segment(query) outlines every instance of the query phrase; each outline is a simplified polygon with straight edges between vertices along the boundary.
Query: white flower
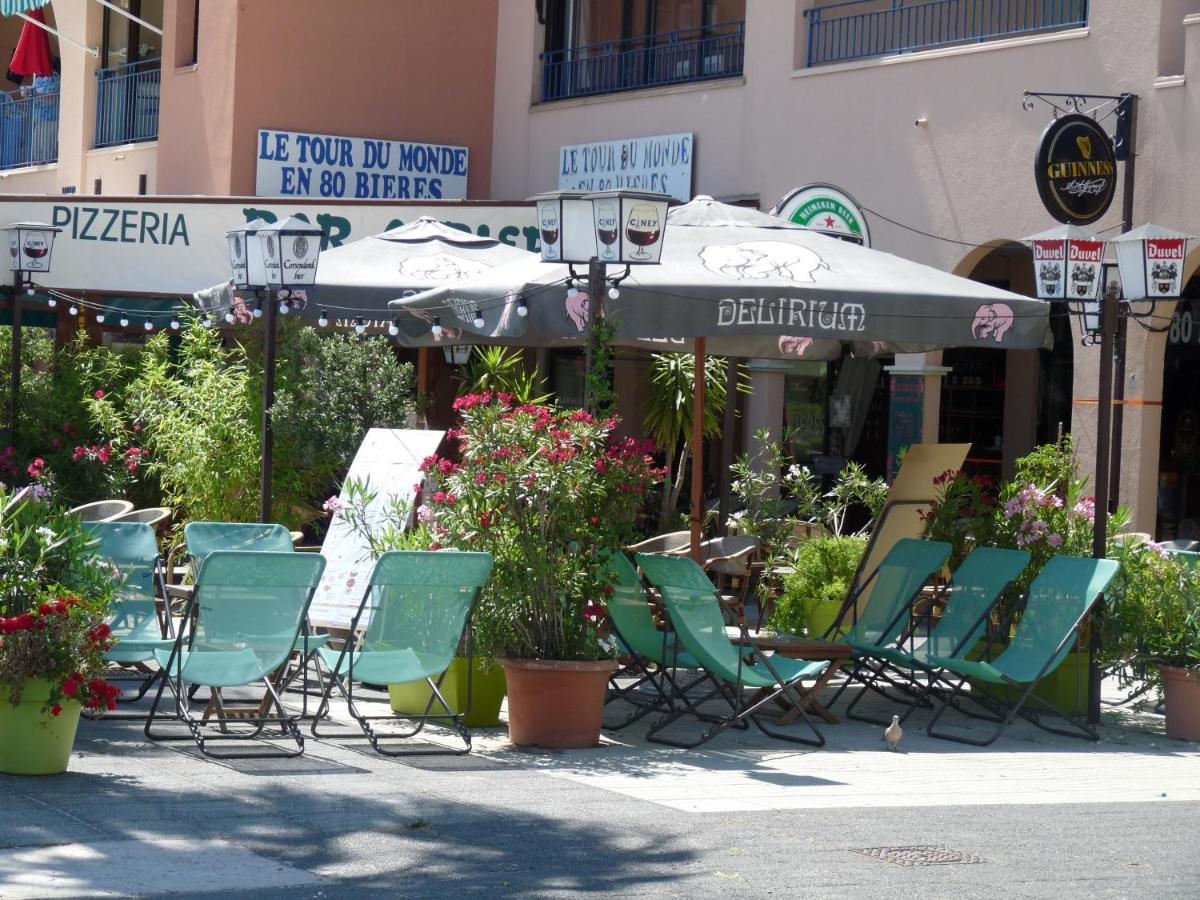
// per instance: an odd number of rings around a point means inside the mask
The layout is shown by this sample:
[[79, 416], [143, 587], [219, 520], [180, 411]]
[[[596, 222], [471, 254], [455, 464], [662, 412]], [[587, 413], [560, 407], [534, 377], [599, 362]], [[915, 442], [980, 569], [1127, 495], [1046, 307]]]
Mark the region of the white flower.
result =
[[36, 533], [40, 536], [47, 542], [51, 542], [57, 537], [54, 531], [48, 527], [44, 526], [40, 526], [36, 529]]

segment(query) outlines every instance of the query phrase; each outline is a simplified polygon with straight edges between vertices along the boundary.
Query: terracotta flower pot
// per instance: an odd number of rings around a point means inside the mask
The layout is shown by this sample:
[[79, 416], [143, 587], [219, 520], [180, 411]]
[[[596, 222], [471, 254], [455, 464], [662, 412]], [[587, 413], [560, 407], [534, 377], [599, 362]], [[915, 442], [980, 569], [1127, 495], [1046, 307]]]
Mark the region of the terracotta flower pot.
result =
[[536, 746], [550, 748], [583, 748], [596, 746], [599, 741], [608, 676], [617, 667], [613, 660], [585, 662], [501, 659], [508, 687], [508, 714], [510, 741], [519, 746]]
[[1159, 666], [1163, 680], [1166, 705], [1166, 733], [1169, 738], [1195, 742], [1200, 741], [1200, 670]]

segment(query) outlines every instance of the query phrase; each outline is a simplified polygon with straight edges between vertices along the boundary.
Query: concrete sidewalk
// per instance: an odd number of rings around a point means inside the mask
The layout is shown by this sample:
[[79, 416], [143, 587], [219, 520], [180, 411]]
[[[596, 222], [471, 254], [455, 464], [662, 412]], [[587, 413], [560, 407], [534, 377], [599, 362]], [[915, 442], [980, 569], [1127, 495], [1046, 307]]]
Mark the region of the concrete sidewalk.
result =
[[390, 760], [373, 753], [360, 741], [310, 741], [300, 760], [215, 762], [201, 758], [190, 744], [155, 745], [143, 740], [139, 722], [82, 722], [70, 773], [60, 778], [26, 779], [0, 776], [0, 897], [193, 895], [231, 891], [256, 896], [456, 896], [463, 895], [564, 896], [589, 893], [623, 896], [791, 896], [966, 897], [1090, 895], [1196, 897], [1200, 881], [1200, 749], [1135, 729], [1156, 724], [1155, 718], [1121, 713], [1127, 729], [1109, 721], [1099, 746], [1052, 736], [1022, 724], [988, 750], [967, 749], [921, 736], [916, 716], [897, 754], [884, 751], [878, 727], [852, 723], [824, 726], [828, 747], [798, 752], [755, 731], [727, 732], [699, 751], [681, 751], [644, 743], [644, 725], [606, 736], [606, 745], [588, 751], [526, 752], [509, 747], [501, 731], [479, 733], [471, 756]]

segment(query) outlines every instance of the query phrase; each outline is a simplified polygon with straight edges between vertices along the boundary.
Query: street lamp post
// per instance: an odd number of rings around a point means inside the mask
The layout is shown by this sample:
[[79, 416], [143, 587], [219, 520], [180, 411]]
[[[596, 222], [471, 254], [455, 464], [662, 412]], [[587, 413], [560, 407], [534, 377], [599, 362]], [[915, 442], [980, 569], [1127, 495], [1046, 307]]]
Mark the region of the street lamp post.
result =
[[10, 402], [9, 417], [9, 444], [14, 447], [18, 444], [21, 383], [22, 318], [22, 291], [27, 288], [29, 293], [33, 293], [31, 274], [36, 273], [46, 273], [50, 271], [55, 236], [63, 229], [43, 223], [17, 223], [4, 228], [9, 234], [10, 258], [10, 268], [13, 274], [12, 297], [12, 324]]
[[255, 220], [226, 234], [235, 288], [252, 290], [264, 305], [264, 371], [260, 500], [260, 522], [271, 522], [271, 493], [273, 469], [273, 414], [277, 336], [276, 332], [277, 308], [284, 305], [292, 289], [314, 285], [323, 233], [321, 228], [294, 217], [273, 223]]

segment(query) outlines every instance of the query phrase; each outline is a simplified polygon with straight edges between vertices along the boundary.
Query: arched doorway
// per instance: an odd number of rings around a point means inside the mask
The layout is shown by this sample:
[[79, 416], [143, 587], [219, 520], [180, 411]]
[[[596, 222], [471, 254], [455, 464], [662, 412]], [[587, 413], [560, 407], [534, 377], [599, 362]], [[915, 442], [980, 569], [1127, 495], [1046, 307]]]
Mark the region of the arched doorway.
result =
[[1159, 540], [1184, 539], [1200, 539], [1200, 396], [1194, 388], [1200, 378], [1200, 272], [1187, 279], [1169, 326], [1163, 364], [1162, 410], [1159, 455], [1156, 536]]
[[[1056, 303], [1050, 314], [1053, 347], [1047, 350], [953, 349], [943, 351], [942, 364], [950, 369], [943, 382], [938, 438], [943, 442], [972, 444], [967, 463], [971, 471], [993, 477], [1010, 477], [1014, 461], [1030, 452], [1037, 444], [1054, 441], [1060, 432], [1070, 432], [1073, 367], [1073, 346], [1067, 310]], [[1036, 296], [1031, 251], [1021, 243], [999, 240], [971, 251], [955, 270], [955, 274], [1026, 296]]]

